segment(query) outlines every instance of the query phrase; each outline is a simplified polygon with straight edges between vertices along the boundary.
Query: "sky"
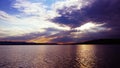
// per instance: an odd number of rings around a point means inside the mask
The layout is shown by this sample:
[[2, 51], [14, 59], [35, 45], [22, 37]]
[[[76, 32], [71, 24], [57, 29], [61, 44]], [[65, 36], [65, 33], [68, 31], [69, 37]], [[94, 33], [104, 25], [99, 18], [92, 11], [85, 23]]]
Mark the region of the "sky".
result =
[[120, 38], [120, 0], [0, 0], [0, 41], [19, 41], [26, 42], [45, 43], [68, 43], [81, 42], [89, 40], [99, 39], [110, 38]]

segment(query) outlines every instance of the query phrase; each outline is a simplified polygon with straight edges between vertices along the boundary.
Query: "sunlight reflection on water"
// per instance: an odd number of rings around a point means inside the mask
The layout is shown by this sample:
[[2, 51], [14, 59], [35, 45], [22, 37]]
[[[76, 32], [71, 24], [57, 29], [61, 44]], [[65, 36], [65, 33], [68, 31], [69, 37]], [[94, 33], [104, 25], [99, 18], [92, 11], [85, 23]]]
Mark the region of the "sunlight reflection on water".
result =
[[77, 53], [78, 57], [77, 58], [81, 59], [79, 60], [80, 66], [80, 68], [91, 68], [95, 67], [95, 58], [96, 58], [95, 54], [95, 50], [94, 45], [81, 45], [77, 47]]
[[[112, 58], [108, 57], [110, 56], [114, 57], [114, 53], [115, 55], [118, 53], [115, 53], [120, 51], [115, 51], [115, 50], [119, 50], [117, 46], [115, 47], [114, 45], [114, 49], [113, 51], [112, 46], [105, 46], [89, 45], [78, 45], [72, 46], [74, 45], [60, 46], [62, 45], [50, 46], [43, 45], [37, 46], [19, 46], [15, 45], [17, 46], [0, 46], [0, 68], [105, 68], [103, 67], [108, 65], [106, 64], [108, 63], [104, 61], [111, 61], [110, 63], [112, 63]], [[105, 67], [106, 68], [108, 67]]]

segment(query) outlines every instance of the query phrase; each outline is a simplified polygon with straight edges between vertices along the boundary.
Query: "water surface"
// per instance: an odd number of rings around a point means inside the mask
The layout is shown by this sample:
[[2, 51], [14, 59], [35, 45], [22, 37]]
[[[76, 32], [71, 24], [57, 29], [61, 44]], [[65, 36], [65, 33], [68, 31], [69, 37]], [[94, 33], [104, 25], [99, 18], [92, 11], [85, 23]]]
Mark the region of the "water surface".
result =
[[9, 46], [5, 45], [7, 46], [0, 46], [0, 68], [120, 68], [120, 46], [118, 45], [69, 45], [65, 46], [61, 45], [41, 45], [37, 46], [31, 45], [32, 46], [24, 45]]

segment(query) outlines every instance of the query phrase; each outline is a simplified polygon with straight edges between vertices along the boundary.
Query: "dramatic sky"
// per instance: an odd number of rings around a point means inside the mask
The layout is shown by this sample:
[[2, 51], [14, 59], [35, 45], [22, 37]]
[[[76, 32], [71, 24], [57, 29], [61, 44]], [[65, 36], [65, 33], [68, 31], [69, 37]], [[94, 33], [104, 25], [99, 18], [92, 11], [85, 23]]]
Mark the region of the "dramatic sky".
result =
[[57, 42], [61, 43], [66, 42], [78, 42], [95, 39], [106, 38], [120, 38], [120, 0], [0, 0], [0, 41], [17, 41], [34, 42], [38, 43]]

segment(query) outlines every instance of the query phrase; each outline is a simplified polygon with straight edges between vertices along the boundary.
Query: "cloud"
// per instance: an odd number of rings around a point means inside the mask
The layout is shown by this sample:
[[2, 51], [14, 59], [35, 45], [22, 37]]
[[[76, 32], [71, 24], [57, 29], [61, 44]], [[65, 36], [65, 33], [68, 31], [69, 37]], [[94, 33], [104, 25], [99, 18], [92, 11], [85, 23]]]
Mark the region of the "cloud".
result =
[[99, 24], [91, 22], [87, 22], [89, 23], [86, 23], [82, 25], [79, 27], [75, 28], [75, 30], [80, 31], [86, 33], [93, 32], [94, 33], [104, 31], [110, 31], [112, 29], [110, 28], [104, 27], [105, 23]]
[[0, 10], [0, 21], [4, 21], [13, 22], [15, 23], [19, 21], [19, 19], [11, 15], [6, 13], [6, 12]]
[[[66, 7], [66, 8], [64, 7], [59, 10], [58, 9], [58, 14], [59, 12], [60, 16], [56, 17], [53, 19], [51, 20], [54, 22], [61, 24], [69, 25], [71, 27], [77, 27], [87, 22], [91, 21], [101, 23], [106, 23], [110, 24], [107, 26], [113, 26], [111, 27], [115, 26], [113, 27], [118, 27], [117, 23], [118, 24], [120, 20], [119, 18], [120, 16], [120, 9], [119, 11], [120, 5], [119, 6], [120, 1], [118, 0], [113, 0], [115, 1], [111, 0], [92, 0], [92, 2], [90, 1], [86, 1], [92, 3], [85, 6], [83, 6], [79, 9], [73, 10], [74, 7], [72, 6]], [[71, 11], [70, 13], [65, 10], [69, 10]]]
[[88, 0], [82, 1], [84, 0], [66, 0], [62, 2], [59, 2], [55, 3], [55, 5], [54, 9], [55, 9], [58, 14], [59, 12], [59, 16], [57, 16], [51, 20], [54, 22], [61, 24], [69, 25], [71, 27], [76, 27], [77, 24], [77, 26], [80, 25], [81, 22], [86, 22], [86, 18], [84, 18], [84, 14], [82, 14], [80, 10], [84, 7], [91, 4], [92, 0], [86, 1]]
[[[82, 7], [87, 5], [91, 3], [86, 0], [62, 0], [60, 1], [55, 2], [52, 6], [52, 9], [57, 10], [55, 11], [65, 8], [73, 7], [72, 10], [75, 10], [83, 8]], [[68, 12], [71, 12], [71, 10], [67, 9], [69, 10], [64, 9]], [[88, 0], [90, 1], [92, 0]]]
[[41, 36], [45, 36], [43, 35], [48, 36], [50, 35], [47, 33], [33, 32], [35, 33], [22, 34], [24, 35], [18, 36], [19, 35], [15, 36], [17, 35], [10, 36], [6, 35], [8, 36], [2, 37], [1, 36], [0, 40], [11, 41], [25, 41], [37, 38]]
[[[22, 0], [15, 0], [13, 4], [12, 3], [12, 8], [18, 9], [19, 13], [11, 14], [6, 13], [6, 11], [1, 11], [0, 9], [0, 38], [4, 40], [21, 40], [28, 41], [41, 42], [39, 41], [48, 42], [74, 42], [83, 40], [88, 39], [98, 38], [109, 37], [114, 37], [119, 36], [120, 29], [119, 25], [120, 19], [120, 9], [119, 11], [120, 5], [119, 6], [120, 1], [118, 0], [75, 0], [62, 0], [54, 1], [56, 2], [51, 5], [52, 6], [44, 4], [40, 1]], [[49, 38], [48, 39], [48, 40], [45, 39]]]
[[13, 8], [16, 8], [17, 9], [21, 12], [28, 15], [38, 15], [42, 16], [45, 15], [46, 11], [46, 7], [48, 7], [39, 2], [37, 3], [38, 2], [33, 2], [26, 0], [16, 0], [16, 1], [13, 6]]
[[[21, 12], [13, 14], [8, 14], [7, 12], [3, 11], [0, 10], [0, 23], [5, 25], [0, 25], [0, 29], [2, 29], [2, 32], [1, 30], [0, 35], [2, 35], [1, 37], [17, 36], [20, 36], [26, 34], [37, 32], [44, 33], [44, 32], [48, 32], [48, 31], [46, 31], [50, 28], [62, 31], [65, 31], [70, 30], [70, 27], [69, 27], [65, 25], [61, 25], [51, 22], [48, 20], [46, 19], [52, 18], [58, 15], [57, 14], [56, 12], [51, 10], [47, 10], [45, 5], [44, 5], [40, 2], [41, 3], [32, 2], [28, 0], [17, 0], [13, 3], [12, 7], [17, 9], [17, 10]], [[50, 31], [49, 31], [49, 33], [53, 33], [51, 32], [55, 33], [56, 32]], [[6, 27], [4, 26], [9, 25]]]
[[27, 41], [27, 42], [31, 42], [40, 43], [52, 43], [50, 41], [54, 39], [56, 39], [56, 37], [50, 37], [43, 36], [33, 39]]
[[44, 19], [47, 19], [52, 18], [56, 16], [59, 16], [57, 12], [52, 9], [52, 7], [41, 2], [44, 2], [42, 1], [36, 1], [38, 2], [34, 1], [36, 2], [33, 1], [33, 2], [29, 0], [16, 0], [14, 4], [11, 6], [21, 12], [21, 15], [26, 16], [38, 16]]
[[17, 17], [13, 15], [11, 15], [3, 11], [0, 11], [0, 25], [1, 23], [0, 27], [1, 31], [0, 32], [3, 36], [3, 34], [6, 36], [18, 36], [29, 33], [34, 32], [44, 32], [45, 31], [42, 26], [42, 28], [41, 29], [38, 25], [40, 24], [38, 23], [34, 24], [35, 21], [38, 21], [36, 20], [33, 18], [34, 19], [30, 18], [23, 18], [25, 19], [21, 18], [23, 19]]
[[[97, 24], [106, 24], [102, 26], [98, 26], [94, 28], [91, 28], [93, 33], [96, 32], [98, 32], [99, 34], [96, 35], [103, 37], [101, 36], [104, 35], [102, 36], [115, 37], [119, 36], [120, 30], [119, 32], [120, 28], [119, 26], [120, 26], [119, 22], [120, 24], [120, 8], [119, 10], [120, 6], [120, 0], [113, 0], [115, 1], [111, 0], [88, 0], [84, 1], [89, 3], [84, 6], [81, 6], [81, 8], [75, 9], [73, 8], [76, 8], [76, 4], [74, 7], [74, 5], [66, 7], [61, 7], [63, 8], [57, 9], [57, 10], [59, 14], [59, 16], [57, 16], [54, 18], [50, 20], [54, 22], [63, 25], [61, 24], [67, 25], [73, 29], [77, 29], [80, 28], [78, 32], [78, 34], [82, 33], [83, 32], [82, 30], [88, 31], [86, 33], [88, 32], [89, 35], [92, 35], [90, 34], [91, 30], [86, 28], [89, 28], [87, 27], [88, 26], [84, 27], [85, 25], [83, 24], [87, 24], [89, 22], [93, 22]], [[101, 34], [102, 32], [106, 34], [103, 34], [105, 35]], [[89, 23], [88, 27], [90, 25]], [[96, 36], [95, 36], [96, 38], [98, 37]], [[82, 28], [83, 27], [85, 28]]]

